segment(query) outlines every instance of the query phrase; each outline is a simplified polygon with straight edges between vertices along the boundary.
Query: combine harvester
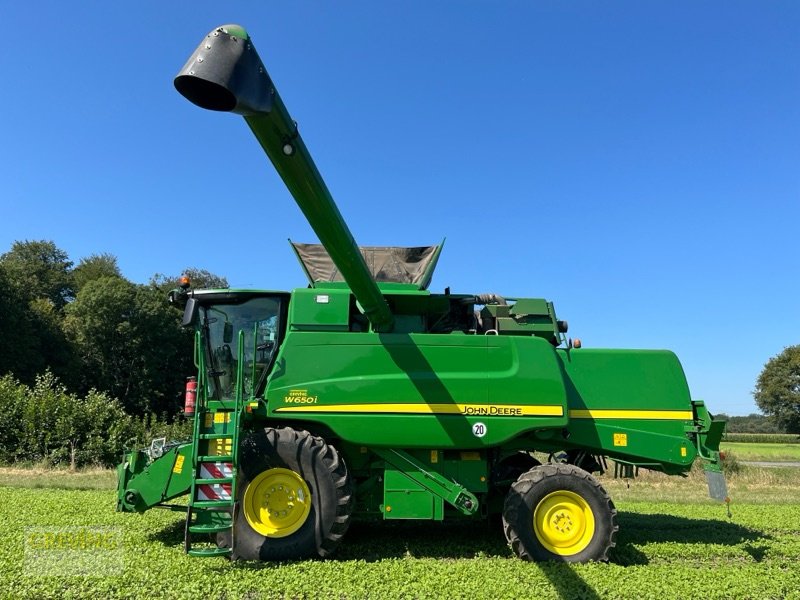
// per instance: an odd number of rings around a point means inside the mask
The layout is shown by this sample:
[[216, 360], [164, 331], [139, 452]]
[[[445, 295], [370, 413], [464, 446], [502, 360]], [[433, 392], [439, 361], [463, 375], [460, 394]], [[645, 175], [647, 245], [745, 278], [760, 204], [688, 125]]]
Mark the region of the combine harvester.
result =
[[[330, 556], [355, 518], [482, 521], [500, 514], [509, 545], [521, 559], [578, 562], [607, 559], [617, 531], [615, 504], [592, 473], [606, 470], [608, 457], [628, 476], [637, 466], [677, 475], [685, 474], [699, 457], [705, 465], [712, 497], [725, 500], [726, 489], [717, 451], [725, 423], [713, 420], [702, 401], [692, 400], [681, 364], [671, 351], [580, 348], [565, 338], [567, 327], [548, 300], [427, 291], [442, 246], [406, 248], [357, 246], [275, 87], [243, 27], [228, 24], [209, 33], [174, 81], [178, 91], [198, 107], [242, 115], [322, 243], [293, 245], [311, 284], [290, 292], [228, 289], [192, 290], [187, 284], [169, 294], [172, 301], [185, 307], [184, 325], [194, 327], [196, 374], [187, 381], [186, 413], [195, 415], [192, 440], [130, 453], [118, 468], [118, 511], [142, 512], [156, 506], [186, 511], [185, 546], [188, 554], [269, 561]], [[188, 494], [186, 506], [167, 502]], [[550, 457], [543, 465], [533, 454]]]

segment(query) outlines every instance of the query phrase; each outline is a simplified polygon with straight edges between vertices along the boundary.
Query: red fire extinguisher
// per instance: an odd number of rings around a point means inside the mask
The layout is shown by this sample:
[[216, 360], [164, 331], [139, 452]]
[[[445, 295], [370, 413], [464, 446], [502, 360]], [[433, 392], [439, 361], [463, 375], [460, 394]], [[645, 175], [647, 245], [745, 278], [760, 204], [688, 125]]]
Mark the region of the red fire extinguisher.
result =
[[191, 417], [195, 412], [195, 408], [197, 389], [197, 377], [191, 376], [186, 379], [185, 397], [184, 414]]

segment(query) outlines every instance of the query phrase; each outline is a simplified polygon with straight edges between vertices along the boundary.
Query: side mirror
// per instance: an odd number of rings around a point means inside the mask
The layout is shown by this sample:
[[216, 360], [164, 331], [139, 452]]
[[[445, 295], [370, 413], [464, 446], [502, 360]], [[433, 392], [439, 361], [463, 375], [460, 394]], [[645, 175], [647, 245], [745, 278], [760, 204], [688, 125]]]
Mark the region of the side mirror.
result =
[[226, 321], [223, 328], [223, 343], [230, 344], [233, 340], [233, 326], [230, 322]]
[[176, 288], [171, 290], [168, 294], [168, 301], [173, 305], [179, 308], [185, 307], [187, 300], [188, 295], [185, 289], [181, 288]]
[[192, 326], [196, 318], [199, 306], [197, 300], [194, 298], [189, 298], [186, 302], [182, 324], [183, 327], [188, 327]]

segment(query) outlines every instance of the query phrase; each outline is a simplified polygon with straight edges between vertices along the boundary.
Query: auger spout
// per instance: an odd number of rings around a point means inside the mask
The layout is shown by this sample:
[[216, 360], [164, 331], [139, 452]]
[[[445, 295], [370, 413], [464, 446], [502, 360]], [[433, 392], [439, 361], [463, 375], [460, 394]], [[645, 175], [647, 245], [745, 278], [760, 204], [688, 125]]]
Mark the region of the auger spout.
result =
[[289, 114], [245, 30], [237, 25], [226, 25], [209, 32], [173, 81], [176, 89], [194, 104], [210, 110], [232, 112], [242, 115], [355, 296], [375, 330], [381, 332], [392, 331], [394, 320], [390, 308], [371, 275], [360, 251], [298, 131], [296, 123]]

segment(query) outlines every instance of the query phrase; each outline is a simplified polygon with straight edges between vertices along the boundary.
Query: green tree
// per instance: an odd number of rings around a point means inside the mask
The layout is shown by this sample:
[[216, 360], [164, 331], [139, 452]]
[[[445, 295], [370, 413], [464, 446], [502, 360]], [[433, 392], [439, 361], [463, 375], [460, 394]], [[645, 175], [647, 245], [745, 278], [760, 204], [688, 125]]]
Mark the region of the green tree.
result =
[[117, 258], [113, 255], [109, 253], [102, 253], [100, 254], [93, 254], [80, 260], [78, 265], [73, 269], [72, 274], [76, 294], [87, 282], [106, 277], [114, 277], [123, 278], [117, 263]]
[[137, 351], [142, 358], [138, 380], [141, 399], [136, 414], [142, 414], [145, 410], [159, 414], [173, 416], [182, 409], [186, 377], [194, 373], [193, 354], [194, 337], [191, 331], [181, 327], [183, 311], [169, 304], [163, 291], [153, 286], [138, 286], [135, 297], [135, 314], [132, 322], [134, 338], [138, 345]]
[[34, 337], [31, 325], [32, 318], [27, 301], [22, 295], [19, 289], [11, 284], [11, 281], [4, 269], [0, 268], [0, 374], [13, 373], [19, 378], [30, 382], [42, 366], [41, 356], [37, 351], [37, 341]]
[[[63, 330], [63, 313], [57, 310], [47, 298], [37, 298], [28, 304], [31, 336], [30, 345], [35, 348], [35, 356], [39, 358], [32, 361], [35, 366], [34, 377], [46, 370], [52, 371], [55, 376], [71, 388], [77, 383], [76, 373], [77, 373], [74, 351]], [[25, 381], [31, 381], [29, 376]]]
[[0, 263], [0, 374], [12, 373], [23, 382], [30, 384], [34, 382], [36, 375], [49, 368], [66, 381], [71, 382], [70, 374], [73, 372], [72, 353], [61, 328], [62, 313], [55, 306], [51, 299], [43, 296], [31, 297], [23, 285], [18, 285]]
[[130, 322], [135, 285], [117, 277], [104, 277], [86, 283], [76, 298], [65, 310], [64, 330], [76, 350], [77, 357], [81, 364], [80, 389], [86, 391], [93, 388], [107, 391], [125, 402], [124, 393], [127, 389], [128, 375], [132, 370], [136, 358], [129, 345]]
[[51, 464], [69, 464], [71, 468], [91, 464], [113, 465], [117, 462], [126, 442], [139, 434], [143, 426], [123, 411], [120, 403], [104, 394], [92, 390], [84, 397], [69, 393], [53, 374], [48, 371], [37, 377], [32, 387], [19, 383], [9, 376], [0, 378], [0, 415], [4, 424], [0, 426], [0, 459], [8, 462], [17, 460], [45, 461]]
[[48, 299], [57, 310], [61, 310], [74, 296], [71, 268], [73, 264], [68, 258], [67, 253], [60, 249], [51, 241], [34, 241], [14, 242], [10, 251], [0, 256], [0, 266], [5, 272], [11, 284], [17, 288], [28, 301], [41, 298]]
[[84, 397], [70, 393], [49, 370], [36, 378], [34, 385], [28, 386], [7, 375], [0, 378], [0, 463], [12, 463], [16, 461], [43, 461], [50, 464], [67, 464], [73, 468], [93, 464], [112, 466], [118, 463], [123, 450], [145, 447], [154, 438], [165, 437], [169, 440], [185, 440], [190, 438], [192, 423], [180, 417], [169, 423], [150, 413], [136, 419], [125, 413], [120, 402], [101, 392], [90, 390]]
[[149, 412], [175, 414], [180, 409], [180, 396], [184, 379], [192, 370], [192, 336], [180, 328], [180, 311], [170, 306], [161, 291], [151, 286], [138, 286], [118, 277], [102, 277], [85, 284], [74, 301], [66, 309], [64, 328], [75, 348], [82, 364], [80, 388], [84, 393], [93, 388], [105, 391], [119, 399], [128, 414], [139, 415]]
[[767, 362], [758, 378], [753, 395], [758, 406], [764, 413], [771, 416], [789, 433], [800, 433], [800, 345], [788, 346], [779, 354], [773, 357]]
[[773, 419], [762, 414], [752, 413], [746, 416], [730, 416], [724, 413], [715, 413], [715, 418], [726, 421], [726, 434], [733, 433], [763, 433], [772, 434], [784, 432]]
[[62, 388], [59, 396], [58, 415], [54, 423], [53, 450], [50, 455], [50, 460], [55, 463], [68, 461], [71, 468], [89, 464], [113, 465], [119, 458], [126, 441], [131, 438], [137, 428], [132, 418], [124, 412], [119, 402], [102, 393], [92, 390], [83, 398], [67, 394]]
[[150, 284], [166, 292], [179, 286], [183, 275], [189, 278], [191, 287], [195, 289], [220, 289], [230, 287], [227, 280], [224, 276], [219, 276], [204, 269], [192, 268], [191, 267], [184, 270], [182, 276], [169, 276], [161, 274], [156, 274], [150, 279]]
[[23, 447], [25, 432], [23, 417], [26, 400], [26, 387], [20, 384], [11, 374], [0, 377], [0, 462], [9, 463], [21, 458], [24, 452]]

